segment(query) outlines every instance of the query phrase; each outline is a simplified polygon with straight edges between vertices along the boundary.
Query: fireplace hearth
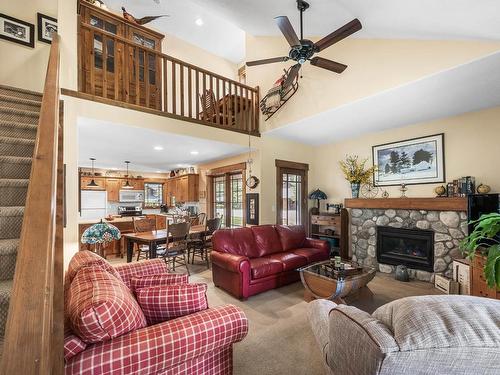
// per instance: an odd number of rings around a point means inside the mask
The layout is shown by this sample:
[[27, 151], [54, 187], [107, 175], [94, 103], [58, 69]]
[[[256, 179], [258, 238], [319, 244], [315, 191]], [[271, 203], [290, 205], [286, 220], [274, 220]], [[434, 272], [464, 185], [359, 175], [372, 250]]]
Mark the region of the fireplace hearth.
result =
[[404, 265], [410, 268], [417, 269], [430, 272], [434, 272], [434, 232], [430, 230], [400, 228], [396, 228], [388, 226], [377, 226], [377, 244], [376, 248], [377, 260], [379, 263], [393, 265]]

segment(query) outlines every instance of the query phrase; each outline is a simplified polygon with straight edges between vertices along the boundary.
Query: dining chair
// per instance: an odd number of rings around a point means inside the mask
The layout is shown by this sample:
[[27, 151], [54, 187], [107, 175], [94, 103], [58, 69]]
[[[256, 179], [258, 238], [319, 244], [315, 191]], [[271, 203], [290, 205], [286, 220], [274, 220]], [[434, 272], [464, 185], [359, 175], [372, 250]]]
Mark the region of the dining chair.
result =
[[186, 256], [188, 248], [188, 237], [190, 229], [190, 225], [189, 222], [182, 222], [174, 224], [170, 224], [166, 227], [169, 234], [166, 245], [164, 249], [157, 250], [157, 255], [165, 260], [168, 268], [171, 263], [173, 272], [175, 270], [176, 265], [185, 266], [185, 267], [189, 276], [190, 273]]
[[201, 213], [199, 214], [198, 215], [198, 225], [203, 225], [205, 224], [206, 214], [207, 213]]
[[[138, 233], [143, 232], [147, 232], [156, 230], [156, 219], [145, 217], [147, 218], [137, 218], [133, 217], [133, 222], [134, 232]], [[139, 245], [137, 253], [137, 262], [142, 258], [147, 259], [149, 258], [149, 250], [150, 250], [148, 245]]]
[[206, 262], [207, 268], [210, 268], [209, 253], [212, 247], [212, 236], [216, 230], [220, 229], [221, 223], [221, 219], [219, 218], [207, 219], [205, 230], [201, 233], [200, 233], [198, 238], [189, 241], [189, 246], [188, 259], [191, 254], [191, 263], [194, 264], [194, 260], [195, 256], [200, 257], [201, 260]]

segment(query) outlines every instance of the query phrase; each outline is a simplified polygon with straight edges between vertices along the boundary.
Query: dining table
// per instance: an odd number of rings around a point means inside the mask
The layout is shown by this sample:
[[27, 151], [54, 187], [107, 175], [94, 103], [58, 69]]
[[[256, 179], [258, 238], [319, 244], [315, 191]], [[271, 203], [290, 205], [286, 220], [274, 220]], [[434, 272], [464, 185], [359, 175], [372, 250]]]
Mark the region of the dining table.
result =
[[[152, 259], [157, 257], [157, 249], [158, 245], [165, 244], [170, 236], [170, 233], [165, 229], [158, 230], [143, 232], [138, 232], [122, 234], [125, 242], [125, 247], [127, 250], [127, 264], [132, 261], [134, 249], [134, 244], [141, 245], [147, 245], [149, 248], [149, 258]], [[205, 225], [194, 225], [190, 227], [189, 238], [196, 238], [203, 234], [206, 230]]]

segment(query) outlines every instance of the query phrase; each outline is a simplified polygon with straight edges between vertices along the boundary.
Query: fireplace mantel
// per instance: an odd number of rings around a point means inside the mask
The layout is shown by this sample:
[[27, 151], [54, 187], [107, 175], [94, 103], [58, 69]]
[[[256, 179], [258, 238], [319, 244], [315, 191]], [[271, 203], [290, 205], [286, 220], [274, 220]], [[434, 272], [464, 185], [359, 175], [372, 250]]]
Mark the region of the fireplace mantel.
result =
[[418, 210], [447, 211], [467, 211], [467, 199], [464, 197], [456, 197], [450, 198], [446, 197], [436, 198], [392, 198], [354, 199], [345, 199], [345, 208], [370, 209], [395, 209]]

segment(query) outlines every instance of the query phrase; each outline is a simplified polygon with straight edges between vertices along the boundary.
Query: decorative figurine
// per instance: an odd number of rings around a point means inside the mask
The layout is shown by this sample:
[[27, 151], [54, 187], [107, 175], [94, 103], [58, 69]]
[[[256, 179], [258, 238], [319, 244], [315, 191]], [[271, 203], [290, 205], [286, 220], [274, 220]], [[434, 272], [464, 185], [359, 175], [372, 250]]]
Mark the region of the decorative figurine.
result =
[[401, 198], [407, 198], [406, 193], [406, 192], [408, 189], [405, 183], [401, 183], [401, 186], [399, 190], [401, 191]]
[[389, 194], [387, 190], [384, 190], [382, 194], [382, 198], [387, 198], [385, 199], [389, 198]]
[[442, 185], [435, 188], [434, 191], [437, 195], [437, 197], [444, 197], [447, 193], [447, 192], [446, 188]]
[[369, 183], [363, 184], [361, 187], [361, 193], [364, 198], [368, 198], [370, 199], [374, 198], [378, 195], [379, 189], [376, 185], [375, 187], [370, 181]]
[[140, 25], [144, 25], [157, 19], [163, 17], [169, 17], [169, 15], [148, 16], [143, 17], [138, 19], [126, 11], [125, 7], [122, 6], [123, 16], [125, 19], [129, 21]]
[[481, 182], [477, 188], [477, 192], [480, 194], [487, 194], [491, 191], [491, 187], [489, 185], [483, 184]]

